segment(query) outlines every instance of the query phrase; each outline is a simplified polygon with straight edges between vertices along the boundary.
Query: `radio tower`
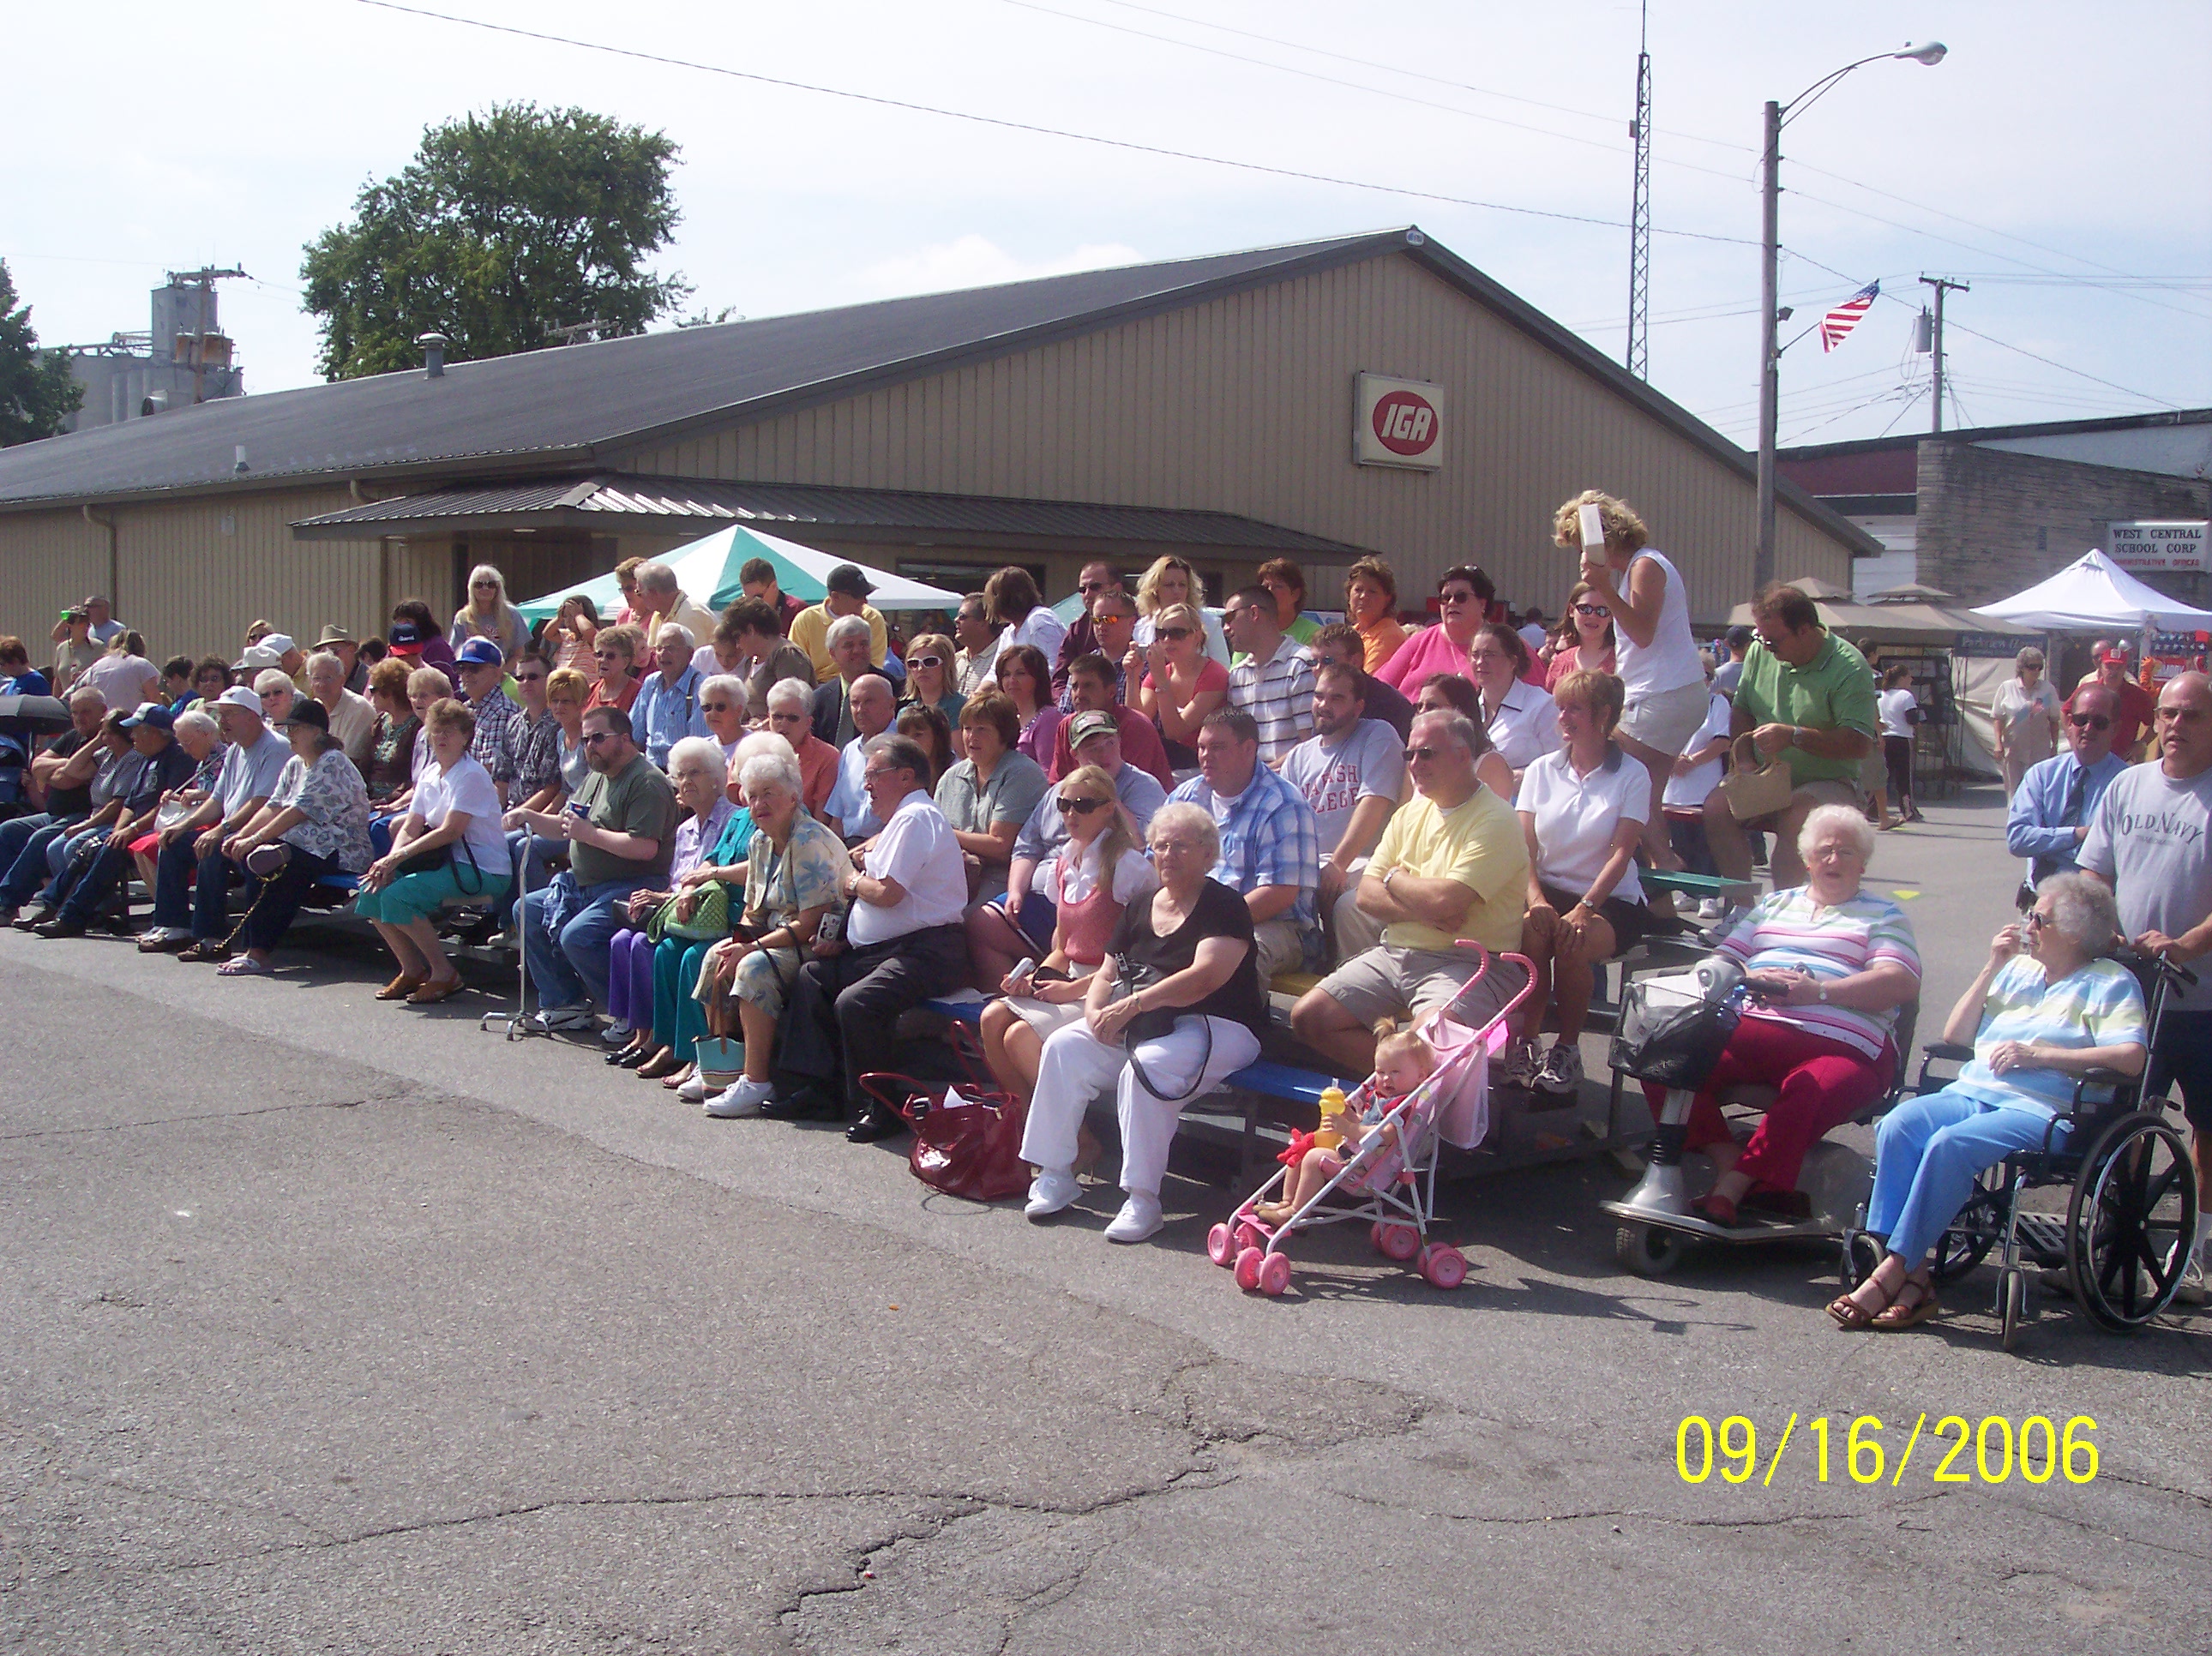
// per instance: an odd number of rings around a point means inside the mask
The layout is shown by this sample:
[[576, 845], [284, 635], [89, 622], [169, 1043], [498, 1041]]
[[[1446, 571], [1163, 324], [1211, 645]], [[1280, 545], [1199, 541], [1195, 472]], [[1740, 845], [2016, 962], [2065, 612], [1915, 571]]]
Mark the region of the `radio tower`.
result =
[[1628, 372], [1638, 380], [1648, 380], [1648, 350], [1650, 213], [1650, 60], [1648, 50], [1648, 0], [1642, 9], [1637, 76], [1635, 116], [1630, 130], [1634, 144], [1633, 181], [1631, 227], [1631, 259], [1628, 336], [1626, 361]]

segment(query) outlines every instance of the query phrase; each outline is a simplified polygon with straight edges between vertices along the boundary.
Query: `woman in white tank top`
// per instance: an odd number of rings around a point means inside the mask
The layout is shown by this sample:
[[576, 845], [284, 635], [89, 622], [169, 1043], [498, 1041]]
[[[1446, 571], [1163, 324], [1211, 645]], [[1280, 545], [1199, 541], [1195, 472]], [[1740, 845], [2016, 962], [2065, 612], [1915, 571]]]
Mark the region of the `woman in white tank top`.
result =
[[[1623, 683], [1626, 707], [1613, 735], [1620, 747], [1645, 767], [1650, 777], [1651, 798], [1642, 848], [1650, 866], [1676, 870], [1684, 866], [1668, 842], [1661, 798], [1675, 758], [1704, 721], [1707, 708], [1705, 671], [1690, 623], [1686, 584], [1667, 556], [1648, 547], [1647, 528], [1631, 507], [1613, 497], [1590, 489], [1561, 505], [1555, 515], [1555, 539], [1559, 545], [1582, 550], [1581, 576], [1610, 606], [1616, 634], [1616, 670]], [[1584, 545], [1580, 516], [1585, 505], [1597, 507], [1604, 533], [1601, 545]]]

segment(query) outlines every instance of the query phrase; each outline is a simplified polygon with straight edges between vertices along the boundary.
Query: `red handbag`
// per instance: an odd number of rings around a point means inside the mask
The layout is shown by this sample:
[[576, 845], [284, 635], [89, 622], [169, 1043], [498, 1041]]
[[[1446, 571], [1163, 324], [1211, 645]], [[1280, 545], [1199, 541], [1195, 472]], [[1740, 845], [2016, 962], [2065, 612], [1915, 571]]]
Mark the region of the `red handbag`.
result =
[[929, 1089], [909, 1077], [874, 1072], [860, 1077], [860, 1085], [883, 1107], [902, 1115], [913, 1131], [908, 1164], [917, 1180], [947, 1194], [978, 1203], [994, 1202], [1027, 1191], [1031, 1179], [1020, 1151], [1027, 1111], [1021, 1100], [1005, 1091], [960, 1087]]

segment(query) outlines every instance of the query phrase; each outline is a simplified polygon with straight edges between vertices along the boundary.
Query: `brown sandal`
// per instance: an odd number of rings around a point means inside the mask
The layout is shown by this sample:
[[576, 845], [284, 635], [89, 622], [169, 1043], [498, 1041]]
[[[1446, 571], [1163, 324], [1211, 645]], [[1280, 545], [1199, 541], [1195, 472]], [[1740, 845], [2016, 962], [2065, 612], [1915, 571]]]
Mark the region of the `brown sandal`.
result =
[[1843, 1328], [1850, 1331], [1864, 1331], [1875, 1325], [1875, 1319], [1887, 1311], [1899, 1295], [1893, 1294], [1877, 1311], [1869, 1312], [1847, 1293], [1832, 1301], [1826, 1308], [1829, 1315]]
[[392, 1001], [404, 1000], [423, 985], [425, 979], [402, 972], [376, 992], [374, 998], [380, 1001]]
[[405, 997], [407, 1004], [416, 1005], [430, 1005], [439, 1004], [452, 997], [464, 986], [464, 980], [458, 974], [449, 980], [426, 980]]
[[[1931, 1319], [1937, 1312], [1938, 1307], [1931, 1283], [1923, 1283], [1909, 1278], [1889, 1305], [1874, 1317], [1871, 1325], [1876, 1331], [1899, 1331], [1914, 1327]], [[1917, 1296], [1908, 1306], [1905, 1301], [1905, 1293], [1909, 1288]]]

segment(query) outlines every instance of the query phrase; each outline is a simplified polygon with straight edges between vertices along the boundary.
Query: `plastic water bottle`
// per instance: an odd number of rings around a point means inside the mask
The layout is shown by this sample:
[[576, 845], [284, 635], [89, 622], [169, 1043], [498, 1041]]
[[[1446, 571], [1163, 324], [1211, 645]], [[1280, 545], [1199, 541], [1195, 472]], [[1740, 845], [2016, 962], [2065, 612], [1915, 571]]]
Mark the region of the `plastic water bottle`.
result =
[[1330, 1123], [1345, 1110], [1346, 1095], [1341, 1088], [1333, 1083], [1323, 1089], [1319, 1097], [1321, 1118], [1314, 1136], [1314, 1148], [1334, 1151], [1342, 1144], [1342, 1136]]

